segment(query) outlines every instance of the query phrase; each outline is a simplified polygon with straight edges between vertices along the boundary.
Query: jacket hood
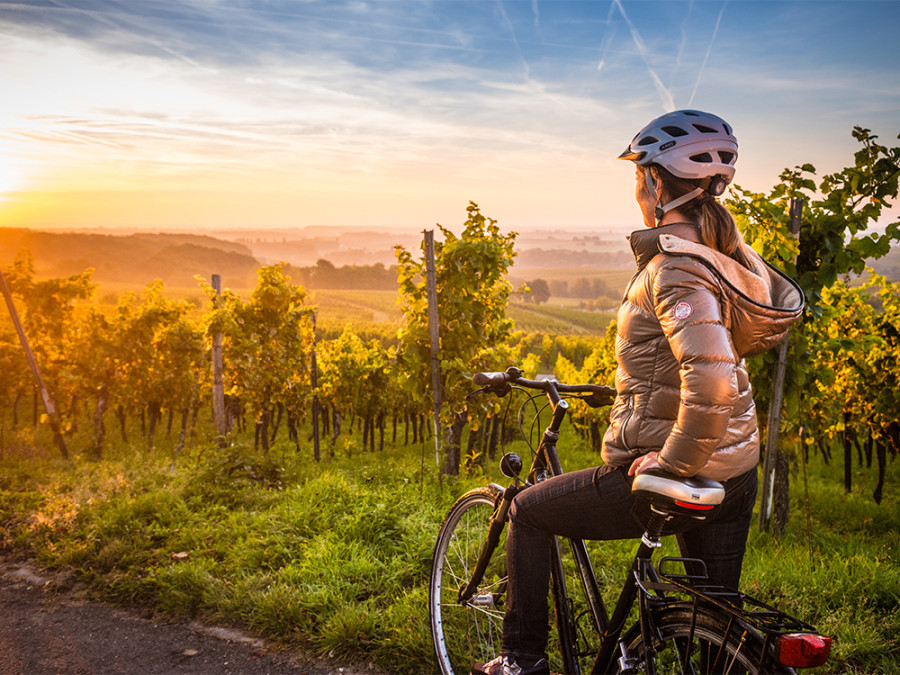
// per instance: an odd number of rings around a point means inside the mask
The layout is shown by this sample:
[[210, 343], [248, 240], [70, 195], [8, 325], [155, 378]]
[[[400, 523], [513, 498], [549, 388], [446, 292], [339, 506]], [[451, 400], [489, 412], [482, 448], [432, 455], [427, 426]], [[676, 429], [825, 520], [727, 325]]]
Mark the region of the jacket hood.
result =
[[736, 350], [741, 357], [752, 356], [767, 350], [783, 340], [792, 324], [801, 316], [805, 299], [802, 291], [792, 279], [770, 265], [749, 246], [744, 245], [744, 249], [754, 269], [748, 269], [732, 258], [712, 248], [677, 236], [665, 227], [637, 231], [631, 235], [630, 242], [640, 270], [659, 253], [674, 256], [685, 256], [699, 261], [714, 273], [728, 297], [732, 339]]

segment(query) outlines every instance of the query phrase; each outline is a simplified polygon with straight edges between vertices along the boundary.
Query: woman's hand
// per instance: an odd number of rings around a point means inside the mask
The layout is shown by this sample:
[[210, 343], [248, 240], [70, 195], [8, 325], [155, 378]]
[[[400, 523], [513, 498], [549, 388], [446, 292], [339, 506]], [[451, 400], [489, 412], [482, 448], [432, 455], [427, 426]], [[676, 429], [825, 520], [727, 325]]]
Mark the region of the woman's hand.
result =
[[638, 457], [633, 461], [629, 468], [628, 475], [632, 476], [640, 474], [652, 469], [657, 469], [661, 467], [658, 461], [658, 452], [654, 451]]

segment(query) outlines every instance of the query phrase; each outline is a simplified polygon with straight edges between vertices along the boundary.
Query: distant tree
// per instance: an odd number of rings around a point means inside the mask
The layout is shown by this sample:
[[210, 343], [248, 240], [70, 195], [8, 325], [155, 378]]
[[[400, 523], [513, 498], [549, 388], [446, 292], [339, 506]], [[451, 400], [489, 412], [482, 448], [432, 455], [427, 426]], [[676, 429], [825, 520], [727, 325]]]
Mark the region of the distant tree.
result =
[[550, 288], [546, 280], [539, 278], [526, 282], [531, 291], [530, 296], [526, 296], [532, 303], [539, 304], [547, 302], [551, 296]]
[[548, 282], [551, 295], [555, 297], [568, 297], [569, 295], [568, 280], [551, 280]]
[[325, 259], [319, 259], [316, 263], [315, 267], [310, 274], [310, 282], [315, 285], [321, 287], [328, 287], [332, 285], [337, 275], [337, 268], [329, 261]]

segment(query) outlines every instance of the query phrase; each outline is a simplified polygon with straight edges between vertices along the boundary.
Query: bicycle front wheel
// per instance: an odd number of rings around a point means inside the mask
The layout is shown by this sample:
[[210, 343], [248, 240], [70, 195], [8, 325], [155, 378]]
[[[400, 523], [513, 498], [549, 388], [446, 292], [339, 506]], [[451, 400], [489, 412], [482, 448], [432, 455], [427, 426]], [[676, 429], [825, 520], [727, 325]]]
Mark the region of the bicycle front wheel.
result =
[[469, 582], [488, 533], [491, 517], [501, 491], [493, 486], [471, 490], [458, 499], [451, 509], [440, 530], [434, 554], [429, 596], [429, 606], [433, 644], [440, 671], [445, 675], [468, 673], [471, 663], [490, 660], [499, 653], [503, 617], [505, 610], [506, 578], [505, 529], [473, 596], [462, 604], [459, 600], [459, 593]]
[[[785, 675], [794, 673], [793, 669], [777, 665], [772, 654], [764, 653], [764, 639], [757, 631], [736, 622], [729, 627], [729, 616], [711, 610], [697, 609], [695, 613], [689, 604], [668, 607], [656, 613], [654, 618], [663, 643], [654, 650], [655, 672], [661, 674], [675, 674], [726, 673], [733, 675], [756, 675], [760, 674]], [[624, 639], [629, 657], [634, 658], [631, 669], [617, 671], [631, 673], [646, 673], [647, 646], [642, 637], [639, 624], [634, 624]]]

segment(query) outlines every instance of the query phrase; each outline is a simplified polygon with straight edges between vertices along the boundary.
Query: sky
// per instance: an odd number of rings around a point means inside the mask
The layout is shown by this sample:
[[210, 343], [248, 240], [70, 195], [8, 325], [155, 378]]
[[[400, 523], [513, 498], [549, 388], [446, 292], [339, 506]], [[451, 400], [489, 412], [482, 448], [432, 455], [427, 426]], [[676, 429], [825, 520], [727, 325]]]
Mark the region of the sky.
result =
[[809, 162], [823, 175], [849, 165], [857, 145], [850, 135], [854, 124], [869, 128], [887, 145], [896, 146], [900, 127], [900, 1], [630, 0], [23, 0], [0, 0], [0, 226], [111, 230], [132, 228], [213, 233], [230, 229], [324, 226], [422, 230], [438, 223], [458, 231], [471, 200], [506, 230], [638, 228], [633, 166], [615, 158], [648, 120], [673, 109], [692, 108], [716, 113], [732, 124], [740, 145], [735, 182], [748, 190], [769, 191], [782, 169]]

